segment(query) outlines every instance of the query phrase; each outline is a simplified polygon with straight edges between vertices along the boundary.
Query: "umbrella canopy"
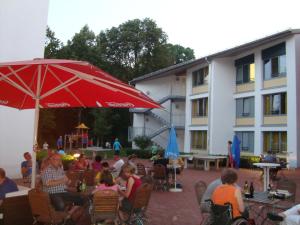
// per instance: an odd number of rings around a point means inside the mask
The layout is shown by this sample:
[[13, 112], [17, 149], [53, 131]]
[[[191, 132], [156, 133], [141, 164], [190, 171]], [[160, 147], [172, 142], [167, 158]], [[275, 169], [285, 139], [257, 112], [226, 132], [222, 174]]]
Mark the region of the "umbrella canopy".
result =
[[175, 128], [172, 126], [170, 130], [169, 138], [167, 147], [165, 151], [165, 158], [177, 159], [179, 155], [179, 151], [177, 142], [177, 138]]
[[88, 107], [105, 107], [128, 108], [158, 108], [160, 106], [141, 92], [117, 79], [100, 69], [86, 62], [69, 60], [39, 59], [38, 60], [24, 61], [5, 63], [0, 63], [0, 105], [10, 106], [19, 109], [28, 109], [35, 108], [36, 100], [39, 100], [39, 107], [44, 108]]
[[234, 164], [236, 168], [239, 168], [240, 162], [240, 140], [239, 140], [237, 135], [234, 135], [233, 139], [232, 148], [232, 153], [234, 161]]
[[89, 129], [89, 127], [88, 127], [83, 123], [82, 123], [75, 128], [77, 129]]
[[[69, 60], [43, 59], [37, 59], [35, 60], [0, 63], [0, 105], [21, 109], [35, 109], [34, 130], [34, 136], [33, 145], [35, 150], [37, 143], [37, 132], [39, 116], [39, 108], [56, 108], [79, 107], [105, 107], [128, 108], [160, 108], [161, 106], [141, 92], [117, 79], [100, 69], [86, 62]], [[31, 187], [35, 187], [36, 154], [33, 150], [32, 181]]]

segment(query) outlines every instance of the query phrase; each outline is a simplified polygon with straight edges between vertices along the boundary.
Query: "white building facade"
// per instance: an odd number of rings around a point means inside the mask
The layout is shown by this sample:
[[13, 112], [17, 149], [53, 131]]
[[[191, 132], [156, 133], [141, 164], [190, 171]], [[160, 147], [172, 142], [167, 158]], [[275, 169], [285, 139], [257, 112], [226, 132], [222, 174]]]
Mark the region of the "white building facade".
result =
[[[5, 62], [21, 60], [28, 60], [36, 58], [43, 58], [44, 51], [49, 0], [42, 1], [36, 0], [18, 1], [20, 0], [2, 0], [0, 6], [0, 62]], [[0, 106], [0, 166], [6, 170], [7, 176], [14, 178], [21, 177], [20, 166], [23, 160], [23, 153], [27, 151], [32, 152], [33, 134], [33, 126], [34, 114], [33, 110], [27, 110], [19, 111], [19, 110]]]
[[[138, 136], [148, 136], [157, 145], [162, 148], [166, 148], [171, 125], [175, 126], [179, 148], [182, 152], [184, 148], [184, 130], [185, 112], [186, 74], [184, 69], [177, 70], [176, 69], [170, 73], [167, 71], [159, 71], [158, 73], [150, 74], [137, 78], [130, 82], [134, 84], [137, 89], [141, 90], [151, 98], [160, 103], [165, 109], [134, 109], [130, 110], [133, 114], [133, 125], [129, 130], [129, 140], [131, 141]], [[133, 141], [133, 147], [136, 148], [136, 147]]]
[[[178, 142], [183, 143], [182, 151], [200, 154], [216, 154], [227, 155], [227, 141], [232, 140], [235, 133], [241, 141], [241, 155], [259, 155], [268, 151], [274, 152], [281, 157], [285, 157], [291, 167], [300, 166], [300, 134], [299, 130], [300, 126], [300, 100], [299, 96], [300, 84], [300, 30], [287, 30], [234, 48], [198, 59], [163, 69], [136, 79], [136, 88], [140, 89], [159, 102], [163, 97], [170, 95], [172, 80], [179, 74], [185, 78], [185, 104], [184, 137]], [[157, 126], [144, 114], [134, 113], [133, 127], [146, 126]], [[172, 111], [169, 105], [162, 104], [168, 111]]]
[[227, 154], [227, 141], [232, 139], [236, 133], [241, 142], [241, 150], [243, 155], [257, 155], [271, 151], [282, 157], [286, 157], [290, 166], [295, 167], [300, 165], [299, 136], [299, 98], [299, 78], [300, 74], [299, 41], [300, 35], [298, 30], [289, 30], [231, 49], [206, 57], [206, 62], [189, 69], [187, 75], [185, 146], [184, 151], [208, 154]]

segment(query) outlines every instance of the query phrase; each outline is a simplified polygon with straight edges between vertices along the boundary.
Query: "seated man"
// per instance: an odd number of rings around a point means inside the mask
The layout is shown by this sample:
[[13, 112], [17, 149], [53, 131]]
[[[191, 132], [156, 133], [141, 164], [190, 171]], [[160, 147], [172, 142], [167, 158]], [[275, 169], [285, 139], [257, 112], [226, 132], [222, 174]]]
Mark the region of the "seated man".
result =
[[210, 210], [210, 203], [206, 201], [209, 200], [210, 200], [212, 196], [213, 193], [218, 186], [222, 184], [222, 182], [220, 178], [218, 178], [210, 183], [207, 187], [201, 199], [201, 203], [200, 207], [203, 212], [209, 212]]
[[75, 193], [67, 192], [67, 186], [70, 182], [65, 173], [62, 167], [61, 155], [57, 154], [57, 153], [49, 157], [49, 164], [42, 173], [43, 191], [48, 192], [52, 203], [54, 207], [57, 211], [65, 211], [65, 202], [72, 202], [75, 206], [69, 212], [70, 216], [78, 207], [83, 205], [83, 200], [80, 196]]
[[[273, 154], [272, 151], [268, 151], [266, 156], [262, 157], [261, 160], [262, 162], [267, 163], [277, 163], [277, 160], [276, 155]], [[270, 177], [272, 180], [276, 179], [277, 174], [279, 169], [278, 167], [274, 168], [270, 168]]]
[[124, 160], [119, 157], [119, 155], [115, 155], [114, 159], [115, 161], [115, 162], [112, 167], [111, 170], [111, 172], [114, 178], [120, 177], [119, 176], [121, 171], [124, 164], [125, 164]]
[[0, 206], [4, 199], [7, 192], [8, 193], [18, 191], [18, 188], [15, 182], [7, 177], [6, 176], [5, 170], [2, 168], [0, 168]]
[[25, 152], [23, 155], [25, 160], [21, 164], [21, 171], [23, 178], [29, 178], [31, 176], [32, 172], [32, 163], [31, 154], [29, 152]]

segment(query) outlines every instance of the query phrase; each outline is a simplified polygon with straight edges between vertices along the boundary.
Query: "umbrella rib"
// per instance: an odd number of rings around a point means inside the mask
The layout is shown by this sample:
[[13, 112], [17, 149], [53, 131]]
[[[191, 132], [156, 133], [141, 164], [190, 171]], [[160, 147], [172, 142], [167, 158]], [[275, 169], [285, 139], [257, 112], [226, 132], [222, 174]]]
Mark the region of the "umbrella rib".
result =
[[99, 80], [100, 82], [107, 83], [113, 86], [121, 87], [122, 88], [127, 89], [134, 92], [140, 93], [140, 91], [132, 88], [132, 87], [128, 85], [115, 83], [116, 82], [106, 80], [102, 78], [96, 77], [98, 76], [93, 76], [80, 71], [76, 70], [66, 67], [59, 65], [51, 65], [62, 70], [69, 72], [82, 78], [83, 79], [88, 80]]
[[40, 95], [40, 99], [42, 99], [50, 95], [56, 93], [54, 92], [60, 91], [60, 90], [69, 86], [81, 80], [76, 77], [72, 77], [72, 78], [63, 83], [56, 87], [50, 90], [41, 96]]
[[48, 68], [48, 64], [47, 64], [45, 69], [43, 78], [40, 89], [42, 90], [46, 77]]
[[11, 66], [8, 67], [9, 69], [15, 76], [24, 86], [28, 91], [32, 93], [33, 96], [34, 94], [33, 92], [28, 85], [22, 80], [24, 79], [21, 79], [19, 75], [18, 76], [17, 72], [14, 71], [11, 67]]
[[[19, 108], [22, 109], [25, 103], [26, 99], [28, 96], [29, 95], [24, 94], [24, 97], [22, 102]], [[34, 78], [37, 72], [36, 70], [35, 72], [32, 79], [30, 84], [29, 87], [31, 87], [32, 86], [34, 82]]]
[[[81, 104], [82, 107], [86, 107], [85, 106], [80, 100], [68, 87], [65, 87], [63, 88], [67, 90], [66, 91], [70, 93], [79, 104]], [[63, 83], [55, 73], [49, 68], [48, 69], [48, 70], [62, 85]]]
[[[4, 79], [6, 78], [4, 77], [8, 77], [14, 74], [11, 72], [7, 74], [4, 75], [4, 74], [0, 72], [0, 73], [3, 77], [0, 78], [0, 82], [1, 81]], [[18, 72], [25, 69], [29, 67], [29, 65], [22, 67], [14, 71], [17, 72]], [[0, 67], [1, 69], [1, 65]]]
[[[95, 77], [82, 72], [65, 67], [58, 65], [51, 65], [53, 66], [60, 69], [71, 73], [81, 78], [82, 79], [103, 87], [112, 90], [117, 91], [132, 97], [142, 101], [145, 102], [150, 103], [154, 106], [157, 107], [157, 103], [153, 103], [140, 97], [133, 95], [122, 90], [118, 89], [115, 88], [102, 83], [101, 81], [97, 81], [94, 79]], [[134, 91], [139, 93], [141, 92], [130, 87], [126, 87], [126, 88]], [[115, 85], [115, 83], [112, 83], [112, 85]]]
[[2, 77], [3, 79], [2, 80], [6, 82], [12, 86], [25, 93], [30, 96], [34, 98], [35, 97], [33, 93], [27, 92], [29, 91], [25, 89], [21, 86], [13, 81], [9, 78], [5, 76], [5, 75], [0, 72], [0, 74], [4, 77]]

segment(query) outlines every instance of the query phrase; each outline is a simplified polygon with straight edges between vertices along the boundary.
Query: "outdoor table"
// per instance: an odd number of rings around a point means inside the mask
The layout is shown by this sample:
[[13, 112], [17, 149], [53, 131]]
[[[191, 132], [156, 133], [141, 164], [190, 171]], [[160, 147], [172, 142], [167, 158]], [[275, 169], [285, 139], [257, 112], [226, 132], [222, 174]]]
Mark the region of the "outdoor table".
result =
[[275, 168], [280, 166], [280, 164], [274, 163], [254, 163], [252, 164], [258, 167], [263, 168], [264, 174], [264, 189], [262, 190], [267, 191], [269, 184], [269, 172], [270, 168]]
[[219, 167], [219, 164], [220, 160], [228, 158], [224, 156], [208, 156], [198, 155], [194, 155], [193, 157], [194, 163], [194, 167], [196, 167], [196, 166], [200, 160], [203, 161], [204, 161], [204, 169], [205, 171], [209, 171], [210, 169], [210, 162], [215, 162], [215, 167], [218, 171]]
[[258, 225], [258, 221], [260, 217], [263, 222], [265, 218], [263, 213], [266, 208], [271, 207], [281, 201], [281, 200], [273, 198], [269, 198], [268, 196], [268, 192], [255, 192], [253, 198], [245, 198], [244, 196], [244, 200], [245, 202], [248, 206], [253, 218], [255, 218], [256, 221]]

